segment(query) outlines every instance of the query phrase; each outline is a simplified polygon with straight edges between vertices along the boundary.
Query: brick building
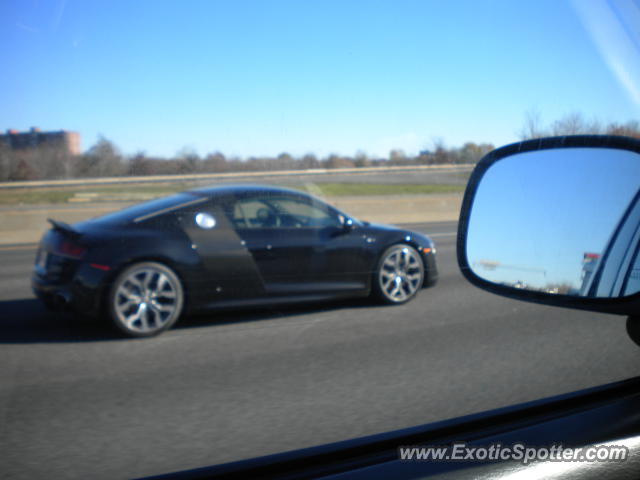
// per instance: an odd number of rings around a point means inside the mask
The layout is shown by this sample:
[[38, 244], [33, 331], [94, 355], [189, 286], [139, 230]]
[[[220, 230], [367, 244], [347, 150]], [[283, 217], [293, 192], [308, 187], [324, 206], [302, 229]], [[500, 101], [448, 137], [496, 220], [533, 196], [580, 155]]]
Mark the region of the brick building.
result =
[[28, 132], [21, 132], [11, 129], [0, 135], [0, 142], [15, 150], [20, 150], [31, 149], [46, 145], [53, 146], [59, 146], [65, 149], [70, 155], [78, 155], [81, 153], [79, 133], [64, 130], [44, 132], [33, 126]]

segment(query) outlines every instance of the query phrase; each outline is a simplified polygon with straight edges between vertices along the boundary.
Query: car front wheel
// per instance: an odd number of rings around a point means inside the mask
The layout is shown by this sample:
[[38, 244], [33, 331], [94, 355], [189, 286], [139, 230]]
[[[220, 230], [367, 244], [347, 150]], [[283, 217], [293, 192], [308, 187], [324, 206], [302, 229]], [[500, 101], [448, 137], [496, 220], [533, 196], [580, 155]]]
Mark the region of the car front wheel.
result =
[[170, 328], [178, 319], [182, 311], [184, 300], [183, 288], [177, 275], [169, 268], [161, 263], [153, 262], [141, 262], [128, 267], [118, 275], [110, 290], [109, 301], [109, 311], [111, 319], [116, 327], [128, 336], [135, 337], [147, 337], [156, 335]]
[[381, 255], [374, 279], [374, 292], [379, 299], [388, 304], [401, 304], [413, 299], [424, 282], [424, 266], [418, 252], [411, 246], [404, 244], [398, 244], [390, 247]]

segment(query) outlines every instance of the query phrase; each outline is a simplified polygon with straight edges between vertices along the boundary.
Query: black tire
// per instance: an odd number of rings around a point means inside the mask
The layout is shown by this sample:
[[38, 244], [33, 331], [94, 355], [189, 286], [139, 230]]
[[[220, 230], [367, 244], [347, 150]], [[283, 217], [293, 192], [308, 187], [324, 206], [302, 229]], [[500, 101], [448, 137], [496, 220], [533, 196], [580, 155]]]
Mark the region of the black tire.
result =
[[108, 309], [110, 320], [116, 328], [129, 337], [149, 337], [157, 335], [170, 328], [178, 319], [182, 312], [184, 304], [184, 291], [179, 278], [169, 267], [157, 262], [140, 262], [127, 267], [117, 276], [110, 289], [108, 297]]
[[379, 258], [372, 280], [372, 292], [377, 299], [386, 304], [397, 305], [406, 303], [414, 298], [423, 285], [425, 274], [424, 264], [420, 255], [412, 246], [405, 244], [395, 244], [385, 250]]

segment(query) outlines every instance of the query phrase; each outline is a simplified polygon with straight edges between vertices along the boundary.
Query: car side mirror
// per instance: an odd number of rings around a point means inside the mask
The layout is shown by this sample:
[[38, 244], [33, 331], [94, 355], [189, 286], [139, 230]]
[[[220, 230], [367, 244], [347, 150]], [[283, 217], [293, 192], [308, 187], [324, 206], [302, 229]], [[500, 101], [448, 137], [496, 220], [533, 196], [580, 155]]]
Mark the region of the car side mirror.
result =
[[500, 295], [539, 303], [634, 316], [640, 315], [640, 141], [632, 138], [608, 136], [570, 136], [539, 139], [513, 144], [491, 152], [480, 161], [471, 175], [465, 194], [460, 216], [457, 248], [458, 262], [464, 276], [476, 286]]

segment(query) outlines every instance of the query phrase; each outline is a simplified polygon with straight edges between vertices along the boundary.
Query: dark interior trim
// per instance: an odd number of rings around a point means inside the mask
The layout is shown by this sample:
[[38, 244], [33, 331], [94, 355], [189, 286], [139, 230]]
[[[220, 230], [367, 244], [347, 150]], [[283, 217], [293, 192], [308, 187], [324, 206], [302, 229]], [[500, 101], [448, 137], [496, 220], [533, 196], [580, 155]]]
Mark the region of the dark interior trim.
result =
[[[396, 431], [237, 462], [173, 473], [147, 478], [162, 479], [203, 479], [208, 478], [237, 479], [308, 478], [344, 473], [397, 460], [397, 447], [403, 445], [432, 444], [443, 444], [459, 441], [471, 442], [507, 434], [517, 429], [535, 426], [585, 412], [591, 412], [595, 409], [610, 406], [616, 402], [632, 400], [637, 408], [640, 397], [640, 377], [517, 405]], [[608, 426], [599, 431], [591, 421], [577, 423], [591, 432], [589, 439], [580, 430], [560, 432], [550, 441], [579, 445], [583, 441], [602, 441], [617, 433], [620, 435], [638, 430], [640, 419], [638, 415], [622, 415], [622, 421], [613, 429], [607, 418], [604, 423]], [[439, 470], [461, 468], [455, 464], [439, 464]]]

